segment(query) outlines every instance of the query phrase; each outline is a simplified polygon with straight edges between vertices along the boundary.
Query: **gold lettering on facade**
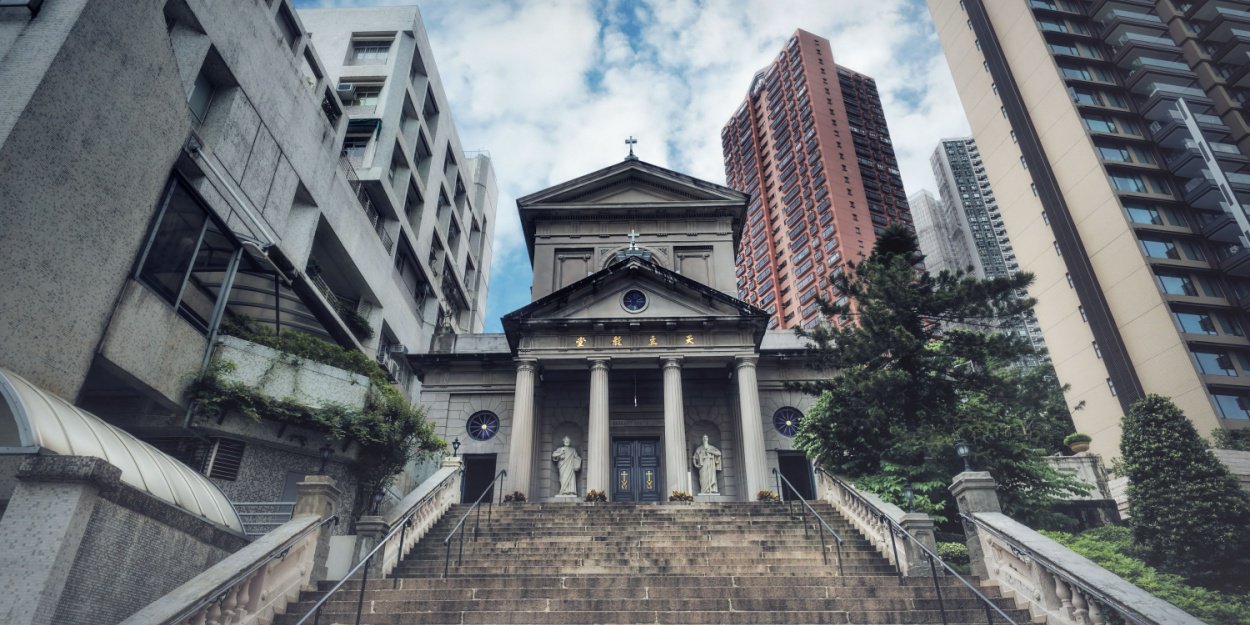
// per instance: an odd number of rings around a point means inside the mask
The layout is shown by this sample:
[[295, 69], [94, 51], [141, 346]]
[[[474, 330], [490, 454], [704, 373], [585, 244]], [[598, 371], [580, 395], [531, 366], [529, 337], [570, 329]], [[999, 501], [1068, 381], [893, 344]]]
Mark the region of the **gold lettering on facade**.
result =
[[587, 341], [585, 337], [578, 336], [575, 342], [576, 346], [579, 348], [585, 347]]
[[648, 345], [651, 346], [657, 346], [658, 344], [657, 337], [653, 335], [649, 337], [648, 341]]
[[688, 345], [693, 345], [695, 344], [694, 339], [694, 335], [692, 334], [688, 334], [685, 338], [685, 344]]
[[614, 347], [618, 347], [622, 346], [622, 338], [619, 336], [613, 336], [610, 344]]

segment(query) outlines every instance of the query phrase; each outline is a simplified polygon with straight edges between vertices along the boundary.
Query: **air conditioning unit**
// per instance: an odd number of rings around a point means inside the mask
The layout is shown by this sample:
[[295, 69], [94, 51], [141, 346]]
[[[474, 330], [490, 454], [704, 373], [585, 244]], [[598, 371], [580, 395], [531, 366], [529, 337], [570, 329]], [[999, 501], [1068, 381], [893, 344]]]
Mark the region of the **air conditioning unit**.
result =
[[406, 346], [401, 344], [396, 344], [388, 346], [388, 350], [390, 354], [395, 355], [405, 355], [409, 352]]
[[352, 83], [341, 83], [336, 86], [336, 92], [341, 99], [347, 99], [354, 98], [356, 91], [356, 86]]

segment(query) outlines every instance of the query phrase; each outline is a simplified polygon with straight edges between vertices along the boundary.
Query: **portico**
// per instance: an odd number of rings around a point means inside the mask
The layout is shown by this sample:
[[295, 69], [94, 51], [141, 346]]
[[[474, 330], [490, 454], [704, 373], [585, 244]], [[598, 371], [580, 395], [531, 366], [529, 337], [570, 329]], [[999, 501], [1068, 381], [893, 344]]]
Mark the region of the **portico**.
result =
[[[492, 455], [508, 473], [506, 489], [539, 501], [555, 498], [557, 483], [551, 454], [567, 436], [583, 461], [577, 479], [579, 496], [593, 489], [616, 501], [666, 501], [672, 491], [685, 491], [707, 501], [753, 500], [758, 491], [773, 488], [770, 476], [778, 452], [793, 448], [789, 437], [770, 425], [776, 410], [805, 411], [812, 399], [786, 388], [785, 382], [814, 375], [804, 365], [803, 347], [790, 332], [768, 332], [768, 313], [737, 299], [733, 255], [742, 232], [746, 198], [743, 194], [634, 159], [517, 200], [534, 268], [533, 302], [502, 317], [503, 335], [460, 335], [440, 351], [409, 357], [423, 381], [423, 398], [446, 438], [461, 437], [466, 454]], [[716, 493], [702, 494], [692, 455], [705, 436], [719, 455]], [[462, 428], [464, 418], [481, 424], [484, 412], [499, 420], [498, 437], [484, 439]]]

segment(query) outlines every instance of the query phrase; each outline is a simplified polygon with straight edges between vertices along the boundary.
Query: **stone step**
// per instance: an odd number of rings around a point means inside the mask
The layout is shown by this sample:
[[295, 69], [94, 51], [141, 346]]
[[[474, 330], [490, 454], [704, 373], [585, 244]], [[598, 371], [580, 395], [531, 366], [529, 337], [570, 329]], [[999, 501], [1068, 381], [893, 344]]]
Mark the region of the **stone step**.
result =
[[[636, 610], [607, 612], [591, 611], [481, 611], [382, 614], [376, 613], [361, 614], [360, 625], [572, 625], [576, 624], [623, 625], [659, 624], [664, 625], [803, 625], [807, 624], [870, 625], [902, 625], [947, 623], [951, 625], [984, 623], [986, 618], [983, 610], [946, 610], [945, 617], [937, 610], [904, 610], [804, 611], [697, 611], [691, 610], [669, 611]], [[319, 622], [323, 624], [354, 623], [354, 608], [351, 613], [334, 618], [328, 615]], [[1028, 611], [1012, 610], [1007, 613], [1019, 623], [1029, 623]], [[293, 613], [275, 619], [275, 625], [290, 625], [298, 619]]]
[[[727, 567], [748, 566], [756, 563], [808, 565], [824, 562], [825, 558], [836, 559], [838, 554], [830, 552], [824, 556], [817, 549], [807, 553], [793, 554], [757, 554], [746, 553], [699, 555], [679, 554], [665, 555], [647, 553], [631, 556], [627, 554], [598, 554], [594, 557], [580, 557], [558, 552], [552, 556], [536, 555], [512, 555], [494, 557], [467, 553], [460, 559], [454, 551], [450, 559], [453, 564], [470, 565], [487, 565], [500, 562], [501, 557], [505, 558], [509, 564], [517, 566], [556, 563], [567, 566], [628, 566], [632, 564], [643, 566], [713, 565]], [[881, 559], [874, 554], [853, 553], [842, 553], [841, 558], [845, 564], [881, 563]], [[417, 566], [441, 564], [447, 559], [440, 553], [435, 557], [408, 557], [404, 563]]]
[[[776, 586], [677, 586], [658, 584], [653, 577], [649, 583], [635, 587], [585, 588], [509, 586], [491, 587], [487, 583], [501, 578], [481, 579], [482, 585], [443, 587], [433, 594], [414, 591], [434, 589], [413, 587], [414, 579], [402, 579], [393, 590], [390, 584], [379, 586], [372, 583], [364, 595], [366, 601], [399, 601], [432, 597], [439, 600], [568, 599], [584, 598], [633, 600], [641, 596], [651, 599], [775, 599], [780, 594]], [[785, 587], [784, 597], [798, 599], [907, 599], [928, 600], [934, 598], [933, 586], [901, 586], [895, 583], [860, 586], [839, 586], [830, 584], [808, 585], [802, 580], [796, 580]], [[975, 595], [967, 587], [943, 585], [943, 596], [951, 599], [976, 600]], [[357, 600], [359, 584], [344, 591], [337, 600]], [[310, 603], [320, 598], [325, 592], [309, 592], [303, 599]]]
[[[932, 578], [898, 578], [896, 574], [876, 576], [838, 576], [835, 571], [814, 572], [803, 579], [762, 575], [689, 575], [646, 576], [640, 575], [559, 575], [516, 577], [486, 576], [482, 577], [462, 576], [445, 579], [438, 577], [369, 580], [366, 591], [388, 590], [395, 586], [407, 590], [440, 590], [462, 588], [528, 588], [613, 589], [645, 588], [660, 585], [673, 588], [721, 587], [744, 588], [766, 588], [802, 586], [823, 586], [835, 588], [872, 588], [876, 587], [932, 589]], [[954, 577], [939, 577], [938, 584], [944, 589], [966, 588]], [[360, 581], [352, 580], [343, 585], [345, 590], [360, 590]], [[335, 582], [321, 582], [319, 587], [325, 590]]]
[[[745, 598], [652, 598], [648, 596], [615, 599], [576, 597], [519, 599], [515, 598], [455, 599], [407, 599], [386, 600], [365, 596], [363, 610], [371, 614], [387, 614], [488, 611], [551, 612], [684, 611], [710, 612], [715, 611], [741, 611], [834, 612], [903, 610], [936, 611], [941, 610], [937, 598], [795, 598], [791, 597]], [[357, 603], [355, 597], [327, 602], [322, 611], [323, 615], [355, 614]], [[982, 604], [975, 598], [960, 598], [944, 597], [940, 604], [948, 611], [982, 609]], [[314, 605], [309, 602], [299, 611], [305, 612]]]
[[[450, 566], [450, 574], [454, 576], [596, 574], [691, 575], [721, 572], [725, 567], [692, 565], [686, 566], [611, 566], [602, 565], [574, 567], [558, 566], [517, 566], [497, 563], [489, 566]], [[781, 565], [762, 565], [742, 566], [734, 572], [741, 574], [764, 574], [805, 576], [816, 572], [816, 568], [809, 566]], [[867, 565], [844, 564], [845, 575], [890, 575], [894, 568], [887, 564]], [[398, 577], [442, 576], [444, 568], [441, 564], [431, 566], [403, 566], [396, 571]], [[828, 568], [836, 572], [837, 566], [832, 560]]]

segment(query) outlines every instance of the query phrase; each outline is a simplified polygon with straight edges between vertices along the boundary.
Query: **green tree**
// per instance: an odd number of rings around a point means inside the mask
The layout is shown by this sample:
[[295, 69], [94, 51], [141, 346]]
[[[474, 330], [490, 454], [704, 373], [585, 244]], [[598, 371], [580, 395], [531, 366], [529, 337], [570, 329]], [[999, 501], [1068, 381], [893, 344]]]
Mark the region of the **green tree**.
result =
[[1081, 490], [1079, 485], [1049, 468], [1041, 458], [1044, 452], [1060, 450], [1063, 435], [1072, 430], [1070, 417], [1052, 368], [1043, 365], [1027, 371], [1016, 364], [1033, 354], [1028, 341], [996, 330], [1004, 321], [1021, 321], [1035, 302], [1021, 295], [1033, 278], [1028, 274], [985, 280], [959, 272], [932, 275], [915, 268], [921, 259], [914, 234], [906, 227], [890, 227], [881, 234], [870, 257], [831, 277], [832, 284], [845, 298], [824, 306], [826, 314], [839, 316], [843, 324], [799, 332], [813, 342], [810, 352], [816, 368], [834, 373], [827, 379], [798, 387], [820, 397], [802, 425], [796, 443], [825, 468], [857, 479], [863, 486], [897, 502], [904, 483], [915, 486], [917, 510], [949, 515], [953, 504], [945, 487], [962, 466], [952, 447], [959, 438], [971, 444], [974, 468], [991, 471], [999, 484], [1004, 507], [1012, 514], [1036, 521], [1057, 495]]
[[1149, 395], [1134, 403], [1123, 422], [1121, 444], [1124, 471], [1130, 482], [1128, 490], [1133, 534], [1147, 562], [1162, 570], [1175, 573], [1210, 588], [1248, 587], [1246, 572], [1250, 567], [1250, 498], [1214, 455], [1191, 423], [1169, 399], [1156, 395]]

